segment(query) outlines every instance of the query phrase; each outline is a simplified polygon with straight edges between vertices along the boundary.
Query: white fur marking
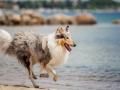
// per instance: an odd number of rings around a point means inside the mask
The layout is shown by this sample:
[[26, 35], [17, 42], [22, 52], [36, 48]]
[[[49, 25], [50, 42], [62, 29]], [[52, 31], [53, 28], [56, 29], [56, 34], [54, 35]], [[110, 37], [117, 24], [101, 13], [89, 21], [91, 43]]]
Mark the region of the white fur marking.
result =
[[57, 40], [55, 38], [55, 33], [51, 33], [53, 34], [48, 35], [48, 47], [50, 51], [52, 58], [52, 60], [50, 60], [49, 64], [53, 65], [51, 66], [56, 66], [61, 65], [67, 61], [68, 56], [69, 52], [65, 49], [67, 48], [65, 48], [60, 45], [58, 45]]
[[10, 34], [6, 31], [2, 29], [0, 29], [0, 48], [3, 53], [6, 54], [6, 51], [9, 46], [11, 41], [12, 41], [12, 38]]

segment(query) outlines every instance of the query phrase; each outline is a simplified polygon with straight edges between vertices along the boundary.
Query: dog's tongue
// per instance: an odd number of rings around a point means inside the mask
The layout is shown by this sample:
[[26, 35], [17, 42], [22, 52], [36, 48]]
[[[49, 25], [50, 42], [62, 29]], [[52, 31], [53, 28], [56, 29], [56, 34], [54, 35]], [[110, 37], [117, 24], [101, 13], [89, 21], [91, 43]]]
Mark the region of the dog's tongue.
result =
[[70, 52], [72, 50], [68, 44], [65, 44], [66, 49]]

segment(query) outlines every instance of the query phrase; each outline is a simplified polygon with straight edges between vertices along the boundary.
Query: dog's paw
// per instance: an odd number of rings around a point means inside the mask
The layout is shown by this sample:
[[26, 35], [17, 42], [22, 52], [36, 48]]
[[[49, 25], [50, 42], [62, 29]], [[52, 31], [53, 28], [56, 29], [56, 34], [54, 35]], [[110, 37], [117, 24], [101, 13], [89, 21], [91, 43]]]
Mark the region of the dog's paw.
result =
[[57, 81], [57, 77], [59, 76], [55, 75], [53, 79], [56, 83]]
[[39, 88], [39, 85], [34, 85], [34, 88]]
[[43, 77], [48, 78], [49, 76], [49, 74], [47, 73], [43, 74], [40, 74], [40, 77]]

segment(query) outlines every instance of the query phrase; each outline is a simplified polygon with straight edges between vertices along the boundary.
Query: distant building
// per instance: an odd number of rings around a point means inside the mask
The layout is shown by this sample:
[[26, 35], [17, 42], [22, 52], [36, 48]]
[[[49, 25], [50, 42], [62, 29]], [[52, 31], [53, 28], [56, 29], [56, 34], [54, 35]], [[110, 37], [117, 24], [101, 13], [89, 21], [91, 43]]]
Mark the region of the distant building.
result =
[[15, 4], [12, 6], [13, 11], [14, 10], [19, 10], [20, 9], [19, 5]]
[[0, 8], [1, 8], [5, 7], [5, 3], [1, 1], [0, 2]]

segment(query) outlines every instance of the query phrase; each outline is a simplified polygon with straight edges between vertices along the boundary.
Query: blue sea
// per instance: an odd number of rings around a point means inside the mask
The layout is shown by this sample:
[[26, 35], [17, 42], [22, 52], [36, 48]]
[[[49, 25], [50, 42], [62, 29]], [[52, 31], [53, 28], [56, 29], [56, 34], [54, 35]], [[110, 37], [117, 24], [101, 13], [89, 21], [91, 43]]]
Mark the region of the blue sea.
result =
[[[120, 12], [87, 12], [85, 13], [89, 13], [93, 15], [99, 24], [100, 23], [111, 23], [113, 21], [117, 19], [120, 19]], [[84, 12], [80, 12], [71, 11], [67, 12], [56, 12], [58, 13], [53, 12], [49, 13], [45, 12], [40, 13], [46, 18], [47, 18], [53, 15], [60, 13], [65, 14], [69, 16], [73, 17], [78, 14], [82, 14]]]
[[[49, 78], [39, 78], [40, 72], [39, 64], [34, 67], [34, 71], [38, 78], [38, 79], [34, 81], [42, 88], [54, 88], [58, 90], [120, 90], [120, 25], [115, 25], [111, 23], [112, 21], [116, 19], [120, 19], [120, 14], [119, 12], [105, 13], [97, 13], [95, 12], [91, 14], [93, 14], [98, 22], [96, 25], [90, 25], [92, 26], [86, 25], [79, 25], [81, 26], [70, 25], [70, 30], [73, 41], [77, 44], [77, 46], [72, 48], [72, 50], [66, 63], [63, 65], [59, 67], [55, 67], [55, 69], [58, 74], [58, 81], [56, 82], [53, 81], [53, 78], [52, 73]], [[24, 69], [18, 62], [15, 58], [11, 58], [7, 56], [0, 55], [0, 84], [18, 85], [22, 85], [33, 87], [28, 77], [27, 70]], [[60, 26], [62, 25], [45, 25], [41, 26], [0, 26], [0, 28], [7, 30], [12, 36], [13, 36], [15, 32], [23, 30], [29, 30], [34, 31], [40, 33], [49, 33], [53, 32], [58, 28], [56, 27], [61, 27], [65, 30], [66, 25]], [[52, 13], [41, 13], [47, 17], [54, 14]], [[74, 13], [68, 12], [70, 13], [65, 13], [73, 16], [77, 14], [75, 13]]]

